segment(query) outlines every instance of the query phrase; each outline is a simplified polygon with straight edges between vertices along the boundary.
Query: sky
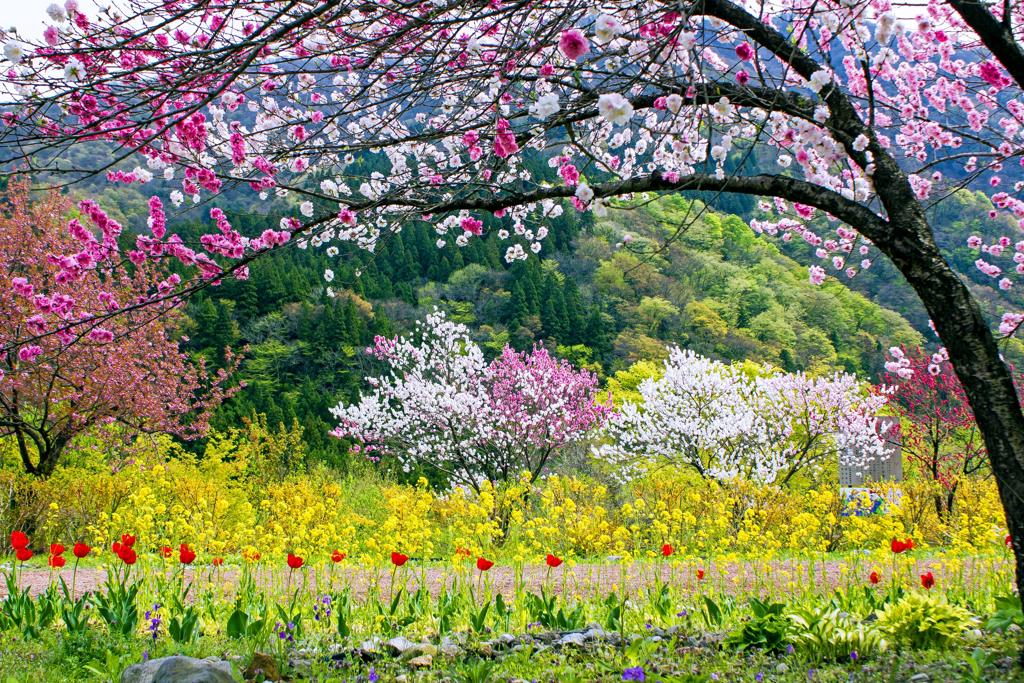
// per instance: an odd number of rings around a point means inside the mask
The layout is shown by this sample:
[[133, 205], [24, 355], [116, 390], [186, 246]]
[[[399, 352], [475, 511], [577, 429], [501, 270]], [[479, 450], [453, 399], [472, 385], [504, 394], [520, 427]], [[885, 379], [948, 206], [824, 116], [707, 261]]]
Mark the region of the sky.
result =
[[[0, 25], [4, 28], [16, 27], [21, 35], [27, 38], [40, 38], [47, 20], [46, 8], [57, 0], [0, 0]], [[90, 15], [94, 14], [93, 8], [97, 3], [92, 0], [80, 0], [80, 6], [87, 10]], [[58, 1], [63, 5], [63, 0]]]

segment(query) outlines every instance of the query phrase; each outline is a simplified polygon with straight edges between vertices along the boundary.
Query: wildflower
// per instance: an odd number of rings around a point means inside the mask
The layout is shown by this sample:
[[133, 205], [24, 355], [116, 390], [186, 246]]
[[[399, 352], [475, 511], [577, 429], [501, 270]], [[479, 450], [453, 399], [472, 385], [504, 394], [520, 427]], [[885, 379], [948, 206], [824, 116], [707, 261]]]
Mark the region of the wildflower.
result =
[[562, 31], [558, 44], [559, 49], [566, 58], [574, 61], [585, 54], [589, 51], [589, 42], [580, 30], [574, 28]]
[[875, 585], [880, 582], [880, 574], [876, 571], [872, 571], [869, 576], [869, 580], [871, 584]]
[[641, 682], [646, 680], [644, 668], [641, 665], [636, 667], [627, 668], [623, 671], [622, 678], [623, 681], [639, 681]]
[[546, 555], [545, 561], [548, 567], [552, 568], [556, 568], [560, 566], [564, 561], [560, 558], [550, 553]]
[[91, 552], [91, 548], [86, 544], [82, 542], [77, 542], [73, 547], [72, 551], [75, 557], [81, 559], [86, 557]]
[[667, 543], [662, 546], [661, 550], [663, 557], [670, 557], [674, 553], [674, 549], [672, 545]]
[[928, 571], [920, 575], [920, 581], [922, 586], [926, 589], [931, 589], [935, 584], [935, 580], [933, 575], [931, 571]]
[[179, 550], [179, 560], [181, 564], [187, 565], [192, 563], [196, 557], [196, 553], [189, 547], [187, 543], [181, 543]]
[[11, 544], [13, 549], [18, 550], [27, 548], [29, 543], [29, 538], [23, 531], [13, 531], [11, 534]]
[[858, 653], [855, 650], [850, 652], [850, 658], [853, 662], [857, 661], [859, 657]]
[[301, 568], [303, 566], [304, 562], [303, 558], [295, 555], [292, 553], [287, 553], [287, 563], [289, 567], [293, 570]]
[[477, 568], [482, 572], [486, 572], [487, 571], [494, 566], [493, 562], [484, 558], [485, 557], [478, 557], [476, 564]]
[[331, 555], [331, 560], [335, 563], [339, 563], [345, 559], [346, 559], [346, 554], [341, 552], [336, 549]]
[[152, 610], [147, 610], [144, 615], [144, 619], [147, 623], [146, 630], [147, 633], [151, 634], [153, 640], [157, 639], [162, 619], [161, 618], [158, 611], [161, 606], [159, 602], [153, 605]]
[[170, 558], [174, 550], [169, 546], [164, 545], [160, 550], [161, 554], [164, 558]]
[[215, 557], [212, 561], [212, 565], [215, 567], [219, 567], [223, 565], [223, 558], [219, 557]]
[[391, 563], [396, 567], [401, 567], [408, 561], [409, 557], [406, 555], [399, 552], [391, 552]]
[[367, 677], [368, 683], [375, 683], [379, 680], [379, 676], [376, 671], [374, 667], [371, 667]]
[[698, 580], [703, 580], [705, 576], [705, 572], [704, 569], [697, 569], [696, 572], [696, 576]]

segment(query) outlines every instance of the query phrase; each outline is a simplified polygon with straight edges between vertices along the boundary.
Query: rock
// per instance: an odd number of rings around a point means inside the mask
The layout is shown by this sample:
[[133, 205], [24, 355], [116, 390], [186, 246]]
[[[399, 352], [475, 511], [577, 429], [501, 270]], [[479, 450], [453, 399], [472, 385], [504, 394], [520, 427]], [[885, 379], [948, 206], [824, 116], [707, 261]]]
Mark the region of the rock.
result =
[[432, 655], [428, 654], [421, 655], [411, 658], [408, 662], [409, 665], [416, 668], [428, 668], [432, 666]]
[[446, 656], [453, 658], [461, 656], [463, 652], [463, 648], [455, 642], [449, 637], [449, 636], [445, 636], [442, 640], [440, 646], [440, 653]]
[[417, 647], [417, 644], [402, 636], [397, 636], [387, 641], [385, 645], [392, 655], [401, 656]]
[[929, 674], [924, 672], [919, 673], [915, 674], [908, 679], [908, 683], [928, 683], [932, 680]]
[[557, 645], [562, 646], [566, 646], [573, 645], [571, 646], [581, 647], [585, 644], [586, 640], [583, 633], [577, 632], [572, 632], [564, 634], [557, 642]]
[[481, 643], [477, 648], [476, 653], [483, 657], [493, 657], [494, 653], [492, 646], [488, 643]]
[[248, 666], [242, 674], [247, 680], [251, 680], [260, 679], [266, 681], [281, 681], [281, 673], [278, 669], [278, 665], [269, 654], [265, 654], [261, 652], [253, 652], [253, 657]]
[[171, 656], [151, 660], [133, 665], [125, 670], [121, 678], [121, 683], [234, 683], [230, 662], [212, 659], [198, 659], [182, 656]]
[[602, 629], [598, 627], [591, 627], [583, 633], [584, 639], [588, 641], [599, 640], [603, 640], [607, 638], [606, 632]]

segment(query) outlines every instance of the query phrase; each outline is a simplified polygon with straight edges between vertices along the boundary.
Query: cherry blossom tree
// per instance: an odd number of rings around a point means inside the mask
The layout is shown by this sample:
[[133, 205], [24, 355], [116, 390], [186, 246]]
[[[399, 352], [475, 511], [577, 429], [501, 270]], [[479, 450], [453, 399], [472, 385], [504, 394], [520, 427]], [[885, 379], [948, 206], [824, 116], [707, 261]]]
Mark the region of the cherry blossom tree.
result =
[[[150, 263], [133, 273], [87, 269], [75, 280], [64, 277], [65, 267], [58, 255], [67, 252], [75, 238], [67, 231], [65, 221], [72, 205], [56, 192], [31, 202], [27, 183], [16, 181], [7, 188], [7, 199], [0, 211], [0, 343], [12, 345], [0, 358], [0, 435], [13, 438], [26, 473], [46, 476], [53, 472], [65, 447], [80, 434], [99, 424], [118, 421], [133, 429], [160, 430], [188, 439], [205, 433], [212, 410], [233, 390], [225, 387], [228, 370], [209, 374], [201, 362], [193, 365], [172, 338], [176, 311], [169, 306], [148, 308], [98, 324], [69, 330], [61, 325], [72, 297], [85, 306], [103, 310], [120, 300], [129, 300], [136, 289], [156, 276]], [[96, 210], [87, 200], [78, 207], [87, 216]], [[45, 333], [52, 329], [61, 330], [54, 336]], [[72, 345], [70, 335], [80, 335]]]
[[[430, 221], [442, 239], [465, 243], [483, 232], [485, 219], [510, 242], [505, 257], [516, 260], [542, 248], [545, 219], [569, 202], [575, 211], [606, 211], [612, 199], [693, 190], [768, 197], [755, 231], [812, 243], [821, 262], [810, 265], [809, 279], [820, 283], [830, 272], [853, 278], [880, 252], [888, 256], [924, 302], [975, 414], [1004, 504], [1018, 566], [1017, 585], [1024, 591], [1024, 415], [992, 330], [974, 297], [939, 251], [926, 209], [960, 187], [987, 187], [996, 211], [1024, 220], [1020, 182], [1011, 174], [1021, 160], [1024, 3], [929, 0], [914, 19], [899, 16], [889, 0], [684, 0], [676, 4], [615, 0], [599, 6], [574, 0], [470, 3], [452, 0], [410, 0], [353, 6], [336, 0], [224, 0], [130, 0], [91, 16], [73, 0], [50, 9], [51, 24], [36, 45], [14, 33], [2, 36], [12, 108], [4, 112], [4, 154], [30, 169], [81, 176], [105, 171], [114, 183], [172, 182], [171, 202], [211, 199], [231, 186], [298, 199], [295, 213], [258, 236], [241, 236], [217, 207], [210, 212], [217, 229], [193, 246], [163, 232], [139, 236], [130, 258], [178, 258], [200, 274], [161, 296], [154, 292], [142, 305], [180, 296], [228, 275], [244, 276], [246, 263], [263, 251], [295, 241], [316, 246], [342, 239], [371, 248], [409, 220]], [[90, 139], [114, 146], [114, 153], [98, 168], [71, 168], [62, 151]], [[752, 157], [771, 162], [754, 174], [731, 171]], [[531, 172], [530, 159], [547, 160], [550, 173]], [[76, 305], [68, 325], [95, 313]], [[118, 264], [120, 252], [88, 253]]]
[[597, 400], [597, 376], [552, 357], [546, 350], [537, 347], [530, 353], [520, 353], [506, 346], [501, 354], [488, 364], [481, 350], [468, 336], [468, 329], [436, 311], [417, 324], [413, 337], [381, 338], [366, 352], [385, 363], [387, 373], [367, 380], [374, 389], [349, 406], [341, 402], [332, 412], [339, 422], [334, 435], [352, 437], [360, 442], [359, 448], [371, 457], [394, 457], [406, 471], [423, 465], [443, 475], [452, 484], [469, 486], [477, 490], [483, 481], [503, 482], [527, 472], [533, 482], [560, 451], [571, 444], [582, 442], [610, 413], [610, 404]]
[[885, 450], [876, 413], [887, 402], [884, 393], [867, 394], [852, 375], [840, 374], [826, 378], [811, 378], [803, 374], [776, 373], [769, 368], [766, 374], [751, 374], [738, 365], [730, 365], [673, 347], [660, 378], [644, 380], [639, 387], [642, 403], [627, 402], [612, 416], [604, 430], [610, 442], [595, 449], [598, 456], [614, 464], [621, 475], [628, 476], [647, 468], [670, 465], [692, 467], [700, 476], [724, 483], [737, 477], [766, 483], [787, 484], [800, 471], [815, 472], [832, 461], [862, 467]]
[[936, 482], [944, 492], [935, 496], [936, 513], [944, 518], [952, 513], [957, 489], [963, 478], [986, 472], [988, 465], [985, 447], [963, 388], [943, 351], [930, 354], [920, 349], [891, 348], [883, 381], [894, 388], [890, 402], [900, 420], [899, 433], [902, 450], [912, 467], [921, 475]]

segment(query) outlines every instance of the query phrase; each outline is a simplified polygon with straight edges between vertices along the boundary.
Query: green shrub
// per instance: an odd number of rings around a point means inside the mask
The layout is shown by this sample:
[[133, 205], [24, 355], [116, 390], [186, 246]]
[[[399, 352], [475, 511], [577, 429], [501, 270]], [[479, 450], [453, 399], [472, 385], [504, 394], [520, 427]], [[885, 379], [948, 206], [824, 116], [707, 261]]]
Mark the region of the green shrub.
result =
[[894, 640], [908, 645], [914, 648], [926, 648], [944, 646], [966, 630], [975, 627], [975, 621], [969, 612], [961, 607], [949, 604], [945, 599], [935, 595], [918, 592], [908, 594], [897, 602], [887, 604], [878, 614], [878, 627]]
[[789, 642], [798, 650], [817, 661], [840, 661], [856, 657], [872, 656], [886, 650], [889, 644], [884, 635], [879, 629], [857, 619], [849, 613], [842, 611], [833, 605], [822, 607], [801, 609], [789, 614], [794, 630], [788, 637]]

